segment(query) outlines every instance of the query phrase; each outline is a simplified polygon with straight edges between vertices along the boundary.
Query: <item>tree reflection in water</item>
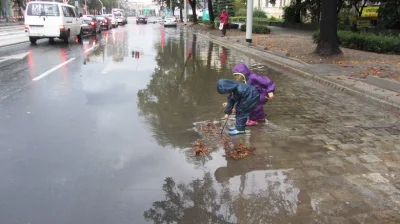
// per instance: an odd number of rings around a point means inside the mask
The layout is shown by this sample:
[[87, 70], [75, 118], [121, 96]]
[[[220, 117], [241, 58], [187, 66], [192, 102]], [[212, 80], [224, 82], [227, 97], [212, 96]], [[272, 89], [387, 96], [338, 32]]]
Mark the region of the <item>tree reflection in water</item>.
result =
[[[171, 177], [166, 178], [162, 189], [165, 191], [165, 200], [154, 202], [152, 208], [144, 212], [144, 216], [146, 220], [156, 223], [194, 223], [198, 224], [207, 223], [233, 223], [228, 221], [231, 215], [228, 214], [233, 214], [232, 207], [223, 207], [227, 204], [232, 204], [230, 203], [226, 203], [226, 199], [219, 198], [217, 192], [214, 188], [214, 184], [210, 173], [206, 173], [202, 179], [193, 180], [188, 184], [178, 183], [177, 185]], [[230, 198], [229, 192], [226, 192], [225, 197]]]
[[[170, 177], [166, 178], [163, 187], [165, 194], [165, 200], [154, 202], [151, 208], [143, 213], [146, 220], [156, 223], [257, 223], [296, 223], [298, 196], [300, 190], [293, 185], [293, 181], [288, 179], [286, 174], [292, 170], [271, 170], [269, 171], [255, 171], [239, 176], [225, 178], [220, 184], [215, 183], [210, 173], [206, 173], [202, 179], [193, 180], [187, 184], [182, 183], [176, 184], [174, 180]], [[216, 176], [225, 174], [215, 174]], [[238, 190], [234, 189], [239, 186]]]
[[[223, 98], [216, 90], [216, 81], [226, 75], [226, 72], [218, 71], [214, 66], [210, 66], [213, 53], [215, 45], [206, 43], [209, 47], [202, 48], [198, 47], [202, 43], [198, 43], [195, 35], [192, 35], [190, 42], [182, 34], [179, 39], [172, 38], [165, 39], [164, 46], [156, 45], [157, 52], [156, 59], [158, 66], [154, 71], [150, 82], [145, 89], [140, 90], [137, 95], [138, 101], [139, 115], [143, 117], [150, 125], [154, 137], [159, 144], [163, 146], [169, 145], [179, 148], [187, 148], [199, 136], [193, 131], [187, 131], [193, 127], [193, 122], [214, 118], [216, 113], [218, 113]], [[191, 53], [191, 57], [187, 58], [186, 45]], [[188, 59], [186, 66], [184, 69], [185, 61]]]

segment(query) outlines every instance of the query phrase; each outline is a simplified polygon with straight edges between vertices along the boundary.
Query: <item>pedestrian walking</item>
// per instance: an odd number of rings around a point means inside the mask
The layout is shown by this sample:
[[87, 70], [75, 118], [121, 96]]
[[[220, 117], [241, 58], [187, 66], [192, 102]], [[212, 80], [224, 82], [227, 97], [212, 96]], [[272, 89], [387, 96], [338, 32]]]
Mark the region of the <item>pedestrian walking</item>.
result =
[[222, 32], [222, 36], [223, 38], [226, 34], [226, 31], [228, 27], [229, 21], [229, 16], [225, 9], [223, 9], [221, 14], [220, 15], [220, 29]]

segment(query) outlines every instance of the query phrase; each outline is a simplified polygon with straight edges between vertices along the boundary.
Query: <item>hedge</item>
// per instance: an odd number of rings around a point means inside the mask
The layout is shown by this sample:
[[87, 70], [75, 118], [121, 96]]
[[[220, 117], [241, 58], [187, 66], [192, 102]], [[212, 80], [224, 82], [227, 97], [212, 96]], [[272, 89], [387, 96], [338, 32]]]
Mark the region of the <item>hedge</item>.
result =
[[[266, 18], [254, 17], [253, 20], [255, 22], [261, 21], [272, 22], [283, 22], [283, 20], [282, 19], [274, 18], [276, 17]], [[231, 16], [230, 21], [245, 22], [247, 17], [245, 16], [235, 16], [237, 17], [232, 17]]]
[[[235, 24], [229, 23], [228, 25], [228, 29], [238, 29], [239, 28], [239, 24]], [[220, 22], [216, 22], [216, 24], [215, 24], [217, 28], [219, 28]]]
[[[269, 27], [263, 25], [253, 24], [252, 31], [252, 33], [259, 34], [269, 34], [271, 32], [270, 28], [267, 28]], [[242, 31], [246, 31], [246, 26], [244, 23], [242, 26], [241, 24], [240, 30]]]
[[[349, 31], [338, 31], [338, 35], [340, 43], [340, 46], [347, 48], [367, 51], [380, 53], [395, 54], [400, 54], [400, 41], [399, 37], [393, 36], [376, 35], [369, 33], [357, 33]], [[319, 30], [313, 34], [313, 41], [318, 44], [319, 38]]]

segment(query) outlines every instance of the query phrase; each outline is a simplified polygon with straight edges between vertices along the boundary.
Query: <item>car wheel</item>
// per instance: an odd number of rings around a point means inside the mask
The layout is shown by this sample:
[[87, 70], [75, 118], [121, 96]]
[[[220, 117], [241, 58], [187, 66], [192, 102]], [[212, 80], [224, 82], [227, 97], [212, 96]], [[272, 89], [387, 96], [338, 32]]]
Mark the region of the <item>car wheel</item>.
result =
[[69, 43], [70, 31], [68, 30], [66, 35], [63, 39], [64, 43], [68, 44]]
[[54, 44], [55, 42], [54, 38], [49, 38], [49, 42], [50, 44]]
[[29, 37], [29, 39], [31, 43], [32, 44], [36, 44], [37, 40], [37, 38], [33, 37]]

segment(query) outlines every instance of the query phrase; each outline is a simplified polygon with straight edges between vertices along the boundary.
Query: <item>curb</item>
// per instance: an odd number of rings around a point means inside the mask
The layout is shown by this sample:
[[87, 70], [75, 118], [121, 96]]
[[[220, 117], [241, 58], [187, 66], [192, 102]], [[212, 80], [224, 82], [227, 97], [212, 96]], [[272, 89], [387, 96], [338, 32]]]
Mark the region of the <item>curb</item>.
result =
[[17, 45], [29, 42], [29, 40], [25, 40], [27, 41], [22, 41], [18, 42], [5, 45], [0, 45], [0, 49], [3, 48], [4, 48]]
[[[319, 83], [330, 87], [345, 93], [349, 95], [358, 97], [374, 105], [382, 107], [382, 106], [392, 112], [395, 112], [398, 117], [400, 113], [400, 104], [388, 101], [362, 91], [362, 90], [357, 89], [346, 86], [324, 77], [317, 76], [305, 71], [299, 69], [293, 66], [288, 65], [272, 59], [267, 57], [263, 57], [251, 52], [245, 50], [246, 46], [237, 42], [227, 41], [225, 39], [219, 38], [211, 34], [202, 32], [193, 28], [195, 34], [199, 35], [225, 47], [239, 51], [245, 54], [249, 55], [267, 63], [289, 71], [304, 78], [312, 80]], [[277, 55], [267, 51], [263, 51], [253, 47], [247, 46], [247, 48], [249, 47], [253, 50], [283, 58], [287, 60], [291, 60], [290, 58]], [[296, 59], [295, 62], [300, 63]]]

